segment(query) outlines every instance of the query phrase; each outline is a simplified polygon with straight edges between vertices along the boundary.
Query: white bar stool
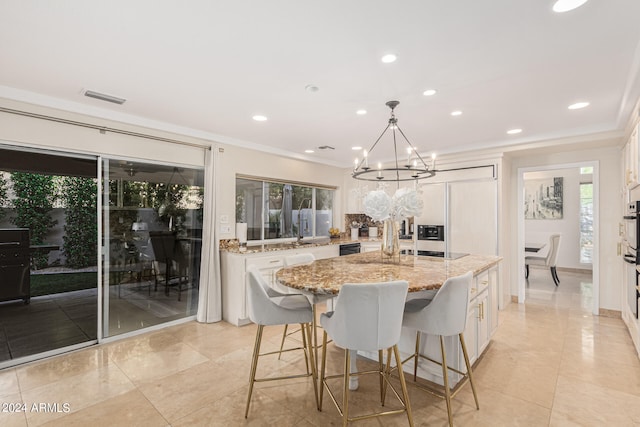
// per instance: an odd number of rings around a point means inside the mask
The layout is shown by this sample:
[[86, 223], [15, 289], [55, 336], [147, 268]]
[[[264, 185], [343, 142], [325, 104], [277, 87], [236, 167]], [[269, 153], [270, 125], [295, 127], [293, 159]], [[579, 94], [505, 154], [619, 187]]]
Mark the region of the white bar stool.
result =
[[[392, 350], [398, 367], [403, 368], [397, 345], [400, 339], [402, 324], [402, 314], [409, 284], [405, 281], [393, 281], [395, 282], [360, 284], [342, 284], [335, 306], [335, 310], [321, 315], [320, 322], [324, 329], [319, 407], [322, 410], [323, 392], [325, 388], [343, 419], [343, 427], [349, 422], [405, 412], [408, 418], [409, 425], [413, 426], [411, 409], [404, 377], [400, 376], [402, 397], [388, 380]], [[402, 409], [392, 410], [353, 417], [349, 417], [349, 381], [350, 377], [365, 374], [377, 374], [380, 378], [380, 393], [381, 405], [384, 407], [386, 386], [390, 387], [402, 405]], [[335, 344], [345, 350], [345, 359], [344, 370], [342, 374], [326, 376], [327, 335], [332, 337]], [[370, 371], [350, 372], [351, 358], [351, 350], [379, 351], [379, 369]], [[343, 377], [343, 400], [341, 408], [326, 380]], [[383, 352], [387, 349], [387, 364], [385, 369], [383, 363]]]
[[[311, 332], [310, 327], [313, 313], [311, 305], [305, 296], [282, 294], [270, 288], [256, 267], [251, 265], [247, 270], [249, 279], [248, 288], [249, 318], [258, 325], [250, 373], [248, 394], [245, 413], [247, 419], [249, 410], [253, 388], [256, 382], [262, 382], [312, 376], [316, 404], [318, 404], [317, 377], [316, 365], [311, 347]], [[256, 379], [257, 364], [260, 356], [280, 354], [284, 351], [293, 351], [296, 350], [304, 350], [307, 373], [295, 375], [263, 378]], [[260, 354], [261, 341], [264, 327], [274, 325], [286, 325], [296, 323], [301, 325], [304, 346]], [[311, 372], [308, 371], [311, 365]]]

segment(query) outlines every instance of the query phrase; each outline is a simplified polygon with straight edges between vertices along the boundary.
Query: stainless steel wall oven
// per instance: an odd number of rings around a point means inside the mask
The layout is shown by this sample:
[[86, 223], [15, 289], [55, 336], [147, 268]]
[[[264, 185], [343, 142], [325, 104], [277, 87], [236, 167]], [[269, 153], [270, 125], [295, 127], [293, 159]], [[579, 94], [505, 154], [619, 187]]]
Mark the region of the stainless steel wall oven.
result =
[[640, 201], [628, 203], [626, 215], [624, 216], [625, 232], [623, 246], [624, 244], [624, 251], [623, 258], [625, 262], [625, 271], [627, 288], [626, 291], [629, 308], [637, 319], [639, 314], [638, 305], [640, 295], [638, 267], [640, 266], [640, 260], [638, 256], [638, 249], [640, 246], [640, 235], [638, 231], [640, 227], [640, 216], [638, 212], [638, 207], [640, 207]]

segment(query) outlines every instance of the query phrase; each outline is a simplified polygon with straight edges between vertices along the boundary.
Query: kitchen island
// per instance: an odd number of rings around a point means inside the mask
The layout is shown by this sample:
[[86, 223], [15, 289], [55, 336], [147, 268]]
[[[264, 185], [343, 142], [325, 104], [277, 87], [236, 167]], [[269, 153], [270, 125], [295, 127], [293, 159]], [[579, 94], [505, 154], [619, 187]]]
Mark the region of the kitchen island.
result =
[[[498, 270], [501, 257], [494, 256], [468, 255], [450, 259], [425, 256], [403, 255], [393, 261], [382, 256], [381, 252], [369, 252], [340, 257], [321, 259], [307, 265], [293, 266], [280, 269], [275, 272], [275, 279], [278, 284], [306, 293], [318, 295], [337, 295], [343, 283], [366, 283], [405, 280], [409, 283], [409, 299], [416, 297], [424, 297], [424, 293], [434, 294], [448, 278], [461, 275], [473, 270], [474, 278], [472, 285], [465, 334], [470, 362], [474, 363], [487, 347], [498, 323]], [[456, 337], [446, 337], [445, 342], [450, 366], [465, 371], [463, 356]], [[436, 360], [440, 360], [439, 340], [424, 334], [421, 339], [420, 353]], [[442, 372], [440, 366], [422, 362], [418, 369], [418, 376], [442, 384]], [[404, 357], [412, 353], [415, 346], [415, 330], [403, 329], [399, 348]], [[364, 356], [377, 361], [377, 353], [358, 352]], [[409, 372], [413, 372], [413, 359], [404, 364], [404, 369]], [[454, 383], [460, 379], [459, 375], [454, 375], [449, 378]]]
[[342, 283], [364, 283], [383, 282], [397, 280], [406, 280], [409, 284], [409, 292], [415, 292], [439, 289], [447, 278], [464, 274], [469, 271], [473, 271], [475, 276], [495, 266], [500, 262], [501, 258], [494, 256], [467, 255], [457, 259], [450, 259], [426, 256], [401, 255], [394, 261], [382, 256], [380, 251], [356, 254], [340, 257], [318, 260], [309, 265], [290, 267], [276, 271], [276, 280], [279, 284], [292, 288], [316, 294], [338, 294]]

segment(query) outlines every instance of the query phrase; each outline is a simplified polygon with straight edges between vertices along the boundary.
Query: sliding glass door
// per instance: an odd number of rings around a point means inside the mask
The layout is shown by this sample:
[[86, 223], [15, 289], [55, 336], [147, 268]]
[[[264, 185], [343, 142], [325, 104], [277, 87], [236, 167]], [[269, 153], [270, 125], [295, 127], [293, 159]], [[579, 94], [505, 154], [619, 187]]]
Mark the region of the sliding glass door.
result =
[[102, 212], [103, 232], [103, 337], [110, 337], [182, 318], [196, 314], [198, 299], [204, 189], [204, 169], [109, 159], [104, 159], [102, 163], [103, 175], [103, 208]]
[[97, 158], [0, 145], [0, 368], [71, 350], [97, 342], [98, 320], [98, 300]]
[[204, 185], [204, 169], [126, 161], [4, 145], [0, 145], [0, 368], [18, 364], [97, 343], [103, 337], [111, 337], [195, 315], [198, 304]]

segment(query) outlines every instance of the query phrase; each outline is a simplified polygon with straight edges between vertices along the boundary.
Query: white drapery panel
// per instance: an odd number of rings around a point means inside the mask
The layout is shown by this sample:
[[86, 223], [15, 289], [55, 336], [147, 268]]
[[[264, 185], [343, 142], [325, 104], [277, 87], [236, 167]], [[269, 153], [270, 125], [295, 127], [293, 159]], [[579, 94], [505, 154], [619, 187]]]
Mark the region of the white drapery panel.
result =
[[220, 265], [219, 248], [216, 240], [215, 219], [215, 201], [216, 177], [215, 173], [218, 148], [212, 146], [212, 150], [205, 151], [205, 195], [203, 215], [203, 241], [201, 257], [201, 265], [197, 321], [207, 323], [220, 321], [222, 317], [220, 275]]

